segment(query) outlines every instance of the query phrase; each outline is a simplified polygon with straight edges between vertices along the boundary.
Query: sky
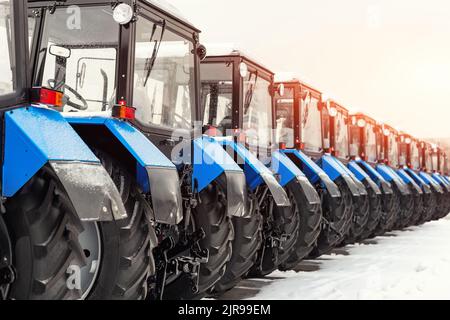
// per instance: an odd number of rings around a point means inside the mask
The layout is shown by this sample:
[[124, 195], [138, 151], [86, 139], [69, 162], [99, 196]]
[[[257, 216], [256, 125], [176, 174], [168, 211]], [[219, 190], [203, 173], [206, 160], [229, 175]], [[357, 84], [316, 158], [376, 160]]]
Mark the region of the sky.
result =
[[167, 0], [202, 31], [201, 39], [202, 43], [231, 43], [256, 57], [274, 72], [286, 72], [294, 74], [341, 103], [351, 110], [364, 112], [379, 120], [419, 137], [450, 137], [450, 0], [275, 0]]

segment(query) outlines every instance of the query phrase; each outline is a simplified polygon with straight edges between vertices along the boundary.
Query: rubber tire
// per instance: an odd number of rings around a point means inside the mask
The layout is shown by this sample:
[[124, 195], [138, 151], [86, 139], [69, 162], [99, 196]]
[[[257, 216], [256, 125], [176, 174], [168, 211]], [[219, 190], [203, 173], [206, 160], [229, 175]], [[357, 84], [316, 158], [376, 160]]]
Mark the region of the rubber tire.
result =
[[380, 222], [380, 220], [382, 217], [382, 195], [376, 193], [367, 183], [366, 186], [368, 194], [369, 204], [369, 217], [367, 223], [363, 232], [360, 237], [360, 239], [367, 239], [373, 237], [375, 231]]
[[[249, 272], [249, 276], [256, 277], [264, 277], [278, 269], [279, 265], [285, 261], [291, 254], [294, 251], [298, 233], [300, 220], [296, 204], [286, 207], [280, 207], [275, 204], [272, 197], [268, 191], [264, 209], [270, 208], [273, 204], [273, 216], [269, 217], [270, 212], [266, 211], [262, 212], [263, 220], [263, 241], [258, 254], [257, 260]], [[271, 231], [274, 236], [284, 235], [288, 236], [285, 241], [277, 248], [271, 248], [267, 242], [269, 240], [264, 238], [264, 227]], [[291, 199], [292, 194], [289, 190], [285, 190]]]
[[80, 299], [82, 294], [79, 290], [70, 290], [66, 283], [69, 276], [66, 272], [70, 265], [77, 265], [81, 267], [85, 264], [85, 256], [77, 239], [83, 228], [72, 204], [61, 183], [54, 172], [49, 167], [44, 167], [28, 182], [23, 186], [15, 196], [7, 200], [5, 204], [6, 210], [5, 218], [11, 238], [13, 253], [13, 264], [16, 268], [17, 276], [16, 281], [11, 285], [9, 298], [17, 300], [45, 300]]
[[152, 251], [156, 243], [156, 235], [150, 220], [153, 215], [151, 206], [145, 199], [131, 174], [118, 163], [115, 159], [104, 152], [95, 150], [97, 156], [115, 184], [120, 194], [128, 216], [127, 218], [119, 221], [99, 222], [103, 247], [102, 261], [96, 286], [87, 299], [92, 300], [142, 300], [146, 298], [148, 289], [148, 279], [155, 274], [155, 263]]
[[448, 194], [444, 189], [443, 193], [438, 193], [437, 196], [437, 205], [435, 209], [435, 211], [432, 217], [432, 220], [438, 220], [447, 215], [447, 207], [446, 203], [447, 203]]
[[315, 258], [323, 254], [329, 253], [334, 247], [336, 245], [342, 241], [349, 230], [353, 215], [353, 197], [351, 192], [344, 180], [340, 178], [335, 181], [341, 193], [341, 197], [336, 198], [332, 198], [329, 194], [326, 189], [320, 190], [322, 194], [322, 207], [323, 217], [329, 221], [335, 230], [328, 228], [323, 222], [322, 225], [320, 235], [319, 235], [316, 247], [311, 252], [310, 257]]
[[225, 274], [214, 287], [212, 294], [214, 296], [218, 296], [231, 289], [245, 277], [256, 261], [258, 251], [262, 243], [262, 228], [263, 218], [257, 207], [257, 199], [249, 193], [249, 208], [251, 216], [249, 218], [233, 217], [232, 220], [234, 231], [234, 238], [232, 248], [232, 255], [230, 260], [227, 264]]
[[291, 270], [297, 266], [303, 259], [309, 255], [314, 248], [321, 231], [322, 211], [321, 203], [312, 204], [309, 202], [299, 182], [295, 180], [288, 185], [288, 189], [292, 195], [291, 200], [295, 202], [299, 209], [300, 221], [300, 225], [297, 240], [292, 253], [285, 262], [280, 265], [279, 270], [284, 271]]
[[431, 189], [431, 193], [427, 194], [424, 193], [424, 207], [422, 216], [420, 220], [421, 225], [422, 224], [432, 220], [432, 218], [436, 209], [438, 198], [438, 194], [436, 191], [432, 190]]
[[421, 195], [414, 187], [410, 186], [410, 192], [412, 193], [413, 205], [413, 211], [407, 226], [415, 226], [420, 224], [421, 217], [424, 211], [424, 203], [423, 192]]
[[360, 240], [368, 222], [370, 213], [370, 201], [368, 195], [364, 195], [360, 194], [358, 197], [353, 197], [353, 217], [350, 229], [344, 241], [345, 244], [352, 244]]
[[406, 195], [401, 194], [399, 189], [398, 188], [394, 183], [393, 186], [394, 192], [398, 194], [400, 198], [400, 208], [396, 223], [395, 222], [394, 228], [400, 230], [408, 226], [410, 220], [413, 213], [414, 208], [413, 207], [413, 195], [410, 190], [410, 194]]
[[[232, 218], [228, 216], [227, 211], [226, 191], [224, 186], [226, 185], [224, 175], [212, 183], [199, 193], [200, 201], [196, 208], [192, 210], [195, 228], [203, 228], [206, 236], [199, 242], [201, 248], [209, 251], [209, 258], [207, 263], [200, 265], [198, 293], [194, 293], [187, 290], [181, 289], [179, 299], [186, 300], [203, 298], [209, 293], [216, 283], [218, 283], [225, 273], [227, 264], [231, 260], [234, 236], [234, 232]], [[171, 286], [177, 286], [176, 280]]]

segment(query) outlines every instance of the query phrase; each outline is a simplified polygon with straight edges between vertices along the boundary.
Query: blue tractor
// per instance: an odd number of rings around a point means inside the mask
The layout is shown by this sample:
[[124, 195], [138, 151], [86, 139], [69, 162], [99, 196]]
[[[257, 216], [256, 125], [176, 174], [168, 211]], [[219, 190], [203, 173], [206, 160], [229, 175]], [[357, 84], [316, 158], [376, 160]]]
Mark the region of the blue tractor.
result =
[[[196, 130], [194, 124], [200, 118], [199, 102], [199, 64], [206, 51], [199, 41], [199, 31], [170, 6], [161, 1], [146, 0], [113, 2], [109, 1], [70, 0], [64, 2], [30, 1], [30, 14], [35, 23], [32, 60], [34, 85], [64, 92], [60, 113], [101, 161], [120, 192], [126, 210], [134, 222], [124, 235], [130, 240], [130, 253], [120, 263], [136, 271], [143, 267], [135, 261], [148, 252], [142, 245], [150, 238], [156, 247], [152, 250], [155, 262], [148, 260], [148, 265], [154, 274], [146, 280], [131, 271], [115, 289], [121, 294], [127, 295], [142, 283], [150, 299], [185, 299], [198, 298], [208, 294], [223, 276], [230, 260], [234, 258], [232, 249], [235, 241], [248, 241], [233, 227], [232, 218], [250, 219], [254, 211], [248, 204], [244, 172], [214, 138], [203, 135], [200, 127]], [[258, 242], [260, 224], [256, 225], [251, 243]], [[285, 205], [289, 203], [286, 194], [276, 193]], [[155, 229], [156, 237], [147, 231]]]
[[355, 240], [356, 234], [362, 232], [369, 212], [368, 193], [362, 182], [358, 180], [344, 164], [330, 153], [330, 134], [329, 130], [330, 122], [329, 117], [325, 117], [328, 113], [329, 103], [322, 101], [322, 93], [309, 85], [295, 78], [281, 79], [275, 85], [284, 88], [284, 93], [276, 96], [275, 108], [277, 123], [277, 133], [281, 149], [305, 174], [318, 192], [321, 198], [323, 214], [322, 231], [319, 237], [317, 246], [311, 256], [316, 256], [329, 252], [333, 247], [350, 240]]
[[443, 190], [442, 209], [441, 214], [439, 214], [434, 218], [439, 219], [445, 217], [450, 211], [450, 199], [449, 195], [450, 189], [450, 184], [448, 180], [444, 177], [443, 173], [443, 169], [445, 162], [445, 157], [442, 148], [436, 145], [431, 145], [431, 148], [429, 148], [424, 152], [429, 152], [431, 159], [432, 170], [431, 175], [435, 182], [441, 186]]
[[[283, 154], [274, 149], [271, 87], [273, 82], [273, 73], [240, 52], [226, 46], [212, 47], [208, 48], [208, 56], [201, 62], [201, 105], [203, 109], [203, 123], [205, 132], [221, 144], [230, 156], [234, 158], [244, 171], [249, 197], [255, 204], [251, 206], [255, 212], [252, 219], [246, 221], [234, 219], [235, 229], [243, 233], [248, 240], [241, 242], [235, 242], [233, 249], [233, 257], [229, 264], [223, 280], [215, 287], [217, 294], [225, 291], [247, 274], [254, 276], [265, 276], [278, 268], [285, 269], [294, 267], [309, 251], [309, 246], [315, 242], [321, 215], [319, 198], [301, 171]], [[254, 238], [256, 224], [253, 220], [261, 220], [260, 241], [249, 242]]]
[[29, 33], [36, 26], [31, 18], [28, 25], [27, 2], [22, 0], [0, 2], [0, 38], [2, 54], [2, 62], [0, 103], [1, 107], [2, 157], [0, 233], [0, 299], [136, 299], [145, 297], [147, 280], [154, 276], [154, 262], [151, 250], [156, 243], [155, 232], [150, 225], [144, 225], [145, 231], [129, 232], [136, 228], [133, 215], [128, 215], [120, 194], [109, 174], [101, 164], [99, 157], [95, 155], [61, 114], [53, 109], [61, 107], [64, 98], [60, 92], [32, 86], [30, 74]]

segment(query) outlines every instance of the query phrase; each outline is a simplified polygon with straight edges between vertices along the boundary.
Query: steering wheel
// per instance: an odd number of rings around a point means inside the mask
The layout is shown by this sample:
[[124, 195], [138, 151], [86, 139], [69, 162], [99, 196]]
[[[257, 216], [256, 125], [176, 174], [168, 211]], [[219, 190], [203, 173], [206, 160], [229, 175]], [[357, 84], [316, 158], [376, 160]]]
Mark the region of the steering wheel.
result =
[[65, 104], [81, 111], [84, 111], [88, 109], [88, 105], [86, 100], [74, 89], [65, 83], [57, 84], [55, 79], [49, 79], [48, 81], [48, 85], [52, 88], [54, 89], [63, 87], [69, 91], [74, 95], [76, 99], [80, 100], [82, 104], [78, 104], [74, 102], [70, 101], [70, 97], [69, 97], [65, 94], [64, 93], [65, 99]]

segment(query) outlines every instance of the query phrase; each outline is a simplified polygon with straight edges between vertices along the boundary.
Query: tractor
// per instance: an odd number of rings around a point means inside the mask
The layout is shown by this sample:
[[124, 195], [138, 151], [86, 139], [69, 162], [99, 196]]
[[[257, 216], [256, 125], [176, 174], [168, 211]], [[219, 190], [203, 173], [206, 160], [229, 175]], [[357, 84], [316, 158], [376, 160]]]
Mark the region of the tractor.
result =
[[322, 100], [322, 93], [297, 79], [280, 79], [274, 86], [283, 88], [284, 94], [275, 94], [275, 110], [277, 125], [277, 134], [281, 150], [287, 156], [302, 170], [316, 189], [321, 198], [323, 217], [321, 231], [316, 248], [311, 253], [310, 257], [316, 257], [322, 254], [330, 252], [332, 248], [344, 242], [349, 234], [353, 224], [359, 223], [361, 216], [368, 216], [368, 204], [367, 199], [360, 199], [361, 195], [366, 198], [367, 192], [363, 184], [357, 180], [347, 167], [329, 153], [329, 141], [324, 141], [328, 138], [323, 133], [329, 128], [330, 120], [323, 120], [327, 106]]
[[353, 200], [358, 203], [354, 211], [354, 219], [346, 239], [347, 243], [363, 240], [373, 235], [374, 230], [378, 226], [381, 216], [381, 190], [377, 184], [373, 181], [367, 173], [363, 170], [353, 161], [350, 148], [356, 146], [350, 143], [350, 128], [352, 127], [351, 118], [348, 110], [340, 104], [331, 99], [324, 102], [324, 108], [322, 108], [324, 151], [337, 159], [337, 164], [345, 164], [345, 168], [357, 183], [362, 184], [364, 188], [360, 188], [360, 196]]
[[[321, 216], [320, 199], [304, 175], [286, 156], [274, 149], [272, 102], [271, 90], [274, 76], [272, 72], [240, 52], [226, 46], [209, 46], [208, 55], [201, 63], [201, 105], [203, 109], [203, 123], [205, 132], [221, 143], [226, 151], [239, 163], [245, 172], [249, 198], [256, 200], [254, 207], [262, 222], [262, 240], [257, 248], [250, 248], [243, 242], [237, 249], [242, 261], [233, 258], [223, 280], [216, 288], [217, 293], [223, 291], [245, 275], [262, 277], [279, 268], [285, 270], [295, 267], [304, 256], [308, 254], [316, 240]], [[236, 229], [252, 233], [251, 228], [237, 227], [239, 222], [235, 221]], [[247, 262], [242, 257], [254, 257], [253, 264]], [[284, 194], [289, 201], [289, 206], [285, 205]]]
[[[245, 176], [241, 168], [213, 138], [203, 135], [200, 129], [196, 130], [195, 121], [199, 119], [199, 63], [206, 53], [199, 41], [199, 30], [169, 5], [162, 1], [144, 0], [109, 1], [73, 0], [51, 2], [30, 0], [30, 18], [35, 24], [31, 56], [34, 86], [60, 91], [63, 95], [59, 113], [97, 156], [119, 190], [127, 213], [132, 219], [115, 238], [122, 237], [129, 243], [120, 253], [124, 258], [110, 267], [128, 268], [129, 272], [116, 279], [113, 274], [109, 275], [108, 287], [112, 287], [117, 295], [130, 295], [143, 285], [148, 299], [190, 299], [204, 297], [223, 276], [232, 255], [233, 242], [243, 240], [231, 221], [235, 217], [251, 219], [249, 214], [254, 212], [248, 206]], [[142, 268], [149, 268], [153, 275], [147, 279], [139, 275]], [[154, 245], [153, 250], [148, 251], [144, 244], [150, 239]], [[153, 253], [154, 261], [144, 259], [149, 253]], [[104, 254], [108, 259], [109, 251]]]
[[447, 179], [444, 178], [443, 173], [443, 169], [445, 162], [445, 154], [441, 147], [433, 144], [431, 150], [429, 149], [431, 153], [432, 171], [432, 177], [436, 182], [440, 184], [444, 192], [445, 197], [444, 202], [442, 215], [439, 215], [439, 218], [445, 217], [450, 210], [450, 199], [449, 195], [450, 189], [450, 184]]
[[[3, 136], [1, 144], [2, 158], [0, 231], [0, 298], [21, 300], [78, 299], [133, 299], [144, 298], [146, 290], [144, 283], [153, 276], [153, 256], [151, 250], [156, 243], [154, 230], [149, 228], [136, 257], [128, 254], [130, 230], [134, 225], [132, 216], [127, 213], [118, 189], [98, 158], [85, 143], [57, 109], [63, 105], [62, 92], [33, 86], [30, 74], [29, 33], [35, 26], [28, 18], [27, 2], [23, 0], [5, 0], [0, 2], [0, 37], [3, 63], [0, 79], [1, 128]], [[138, 278], [128, 292], [121, 292], [122, 285], [129, 284], [121, 280], [132, 276]], [[130, 257], [134, 259], [133, 264], [127, 262]]]

